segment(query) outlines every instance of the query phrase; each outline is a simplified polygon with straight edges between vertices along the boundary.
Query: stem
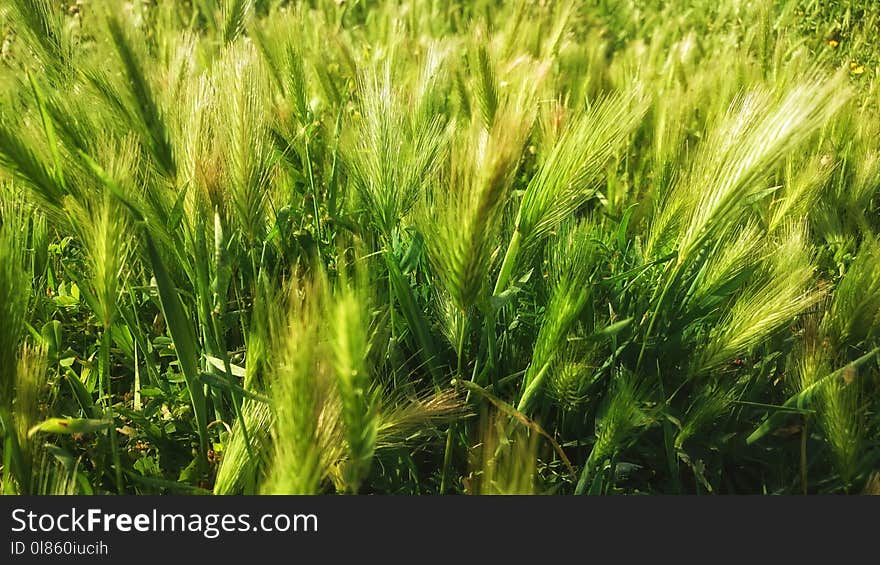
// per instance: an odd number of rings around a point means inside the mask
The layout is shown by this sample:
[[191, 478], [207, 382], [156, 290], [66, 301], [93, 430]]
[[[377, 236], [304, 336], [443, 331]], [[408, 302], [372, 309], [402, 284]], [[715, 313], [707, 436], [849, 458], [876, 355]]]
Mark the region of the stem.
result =
[[449, 477], [452, 459], [452, 445], [454, 430], [454, 426], [452, 423], [447, 430], [446, 444], [445, 448], [443, 466], [441, 477], [440, 494], [445, 494], [448, 487]]
[[[644, 338], [637, 361], [636, 368], [636, 372], [640, 368], [647, 345], [649, 339], [654, 329], [661, 308], [672, 285], [672, 281], [675, 277], [673, 276], [672, 278], [668, 279], [659, 297]], [[672, 274], [677, 276], [677, 264]], [[654, 296], [656, 297], [657, 293], [655, 290]]]
[[110, 442], [111, 454], [114, 464], [116, 488], [118, 494], [123, 494], [123, 476], [120, 456], [114, 417], [111, 405], [112, 401], [110, 381], [110, 344], [112, 337], [112, 327], [110, 323], [105, 321], [103, 330], [100, 354], [100, 370], [101, 378], [106, 388], [104, 400], [104, 416], [111, 420], [110, 428], [108, 434], [108, 438]]
[[[499, 296], [507, 286], [511, 275], [515, 266], [516, 260], [521, 246], [522, 236], [522, 232], [516, 227], [512, 236], [504, 256], [501, 267], [493, 292], [493, 296]], [[494, 366], [496, 355], [496, 342], [495, 327], [496, 317], [494, 307], [490, 303], [484, 324], [487, 347], [487, 370], [491, 370]]]
[[[685, 438], [674, 438], [674, 432], [672, 423], [667, 418], [663, 418], [663, 430], [665, 454], [670, 475], [672, 479], [673, 494], [681, 494], [682, 488], [678, 456], [679, 450], [683, 445]], [[662, 401], [663, 411], [668, 413], [668, 399], [662, 379], [658, 371], [658, 382]]]
[[592, 451], [591, 455], [588, 459], [581, 473], [575, 489], [575, 495], [583, 495], [585, 492], [592, 476], [594, 464], [592, 462]]
[[463, 377], [462, 372], [463, 358], [463, 354], [465, 338], [467, 333], [468, 319], [466, 311], [462, 311], [462, 315], [463, 319], [459, 333], [456, 353], [457, 357], [457, 362], [456, 373], [459, 377]]
[[[447, 434], [441, 480], [440, 493], [444, 494], [448, 487], [449, 474], [452, 460], [453, 437], [455, 430], [455, 425], [453, 422], [447, 430]], [[464, 377], [462, 373], [464, 343], [467, 330], [467, 313], [462, 310], [463, 320], [458, 338], [456, 353], [457, 357], [457, 363], [456, 374], [458, 378], [454, 388], [458, 389], [458, 380], [463, 380]]]
[[550, 361], [547, 361], [542, 367], [535, 377], [526, 384], [524, 380], [524, 392], [517, 406], [517, 410], [525, 413], [530, 406], [533, 398], [538, 390], [546, 375], [550, 365]]
[[317, 189], [314, 180], [314, 176], [312, 168], [311, 155], [310, 157], [308, 138], [306, 138], [305, 148], [306, 156], [307, 171], [309, 178], [310, 189], [312, 193], [312, 199], [314, 218], [314, 225], [316, 236], [316, 240], [320, 243], [322, 236], [318, 205], [317, 203], [318, 199]]
[[804, 417], [801, 433], [800, 454], [800, 477], [802, 490], [802, 494], [807, 495], [807, 439], [808, 435], [807, 431], [808, 423], [808, 419]]
[[513, 234], [505, 254], [497, 280], [493, 292], [493, 296], [498, 296], [506, 287], [515, 266], [516, 260], [521, 246], [522, 234], [517, 227]]
[[486, 340], [486, 365], [485, 369], [487, 375], [491, 375], [491, 371], [494, 369], [496, 356], [497, 345], [496, 343], [497, 337], [495, 333], [496, 323], [496, 314], [492, 306], [490, 305], [484, 321], [484, 332]]
[[[228, 352], [226, 348], [225, 337], [221, 324], [220, 317], [223, 313], [212, 310], [211, 315], [213, 331], [214, 331], [214, 340], [217, 345], [217, 351], [220, 355], [224, 366], [225, 380], [234, 385], [238, 383], [232, 373]], [[236, 418], [240, 424], [247, 452], [249, 457], [253, 457], [250, 436], [242, 409], [242, 405], [243, 399], [234, 386], [231, 386], [230, 391], [233, 402], [234, 413]]]
[[390, 330], [390, 335], [393, 341], [395, 338], [395, 316], [394, 307], [395, 303], [393, 283], [389, 274], [388, 285], [388, 292], [389, 308], [390, 320], [389, 324]]
[[109, 408], [105, 412], [105, 417], [108, 415], [111, 421], [109, 432], [109, 438], [111, 445], [111, 452], [114, 464], [116, 488], [119, 495], [124, 494], [123, 473], [122, 474], [121, 460], [118, 443], [113, 410]]
[[104, 395], [104, 403], [106, 407], [111, 401], [110, 365], [110, 341], [112, 338], [112, 332], [110, 324], [106, 322], [104, 324], [100, 349], [100, 383], [99, 388]]
[[133, 401], [133, 407], [135, 411], [141, 411], [142, 407], [140, 375], [138, 359], [137, 340], [133, 340], [134, 368]]

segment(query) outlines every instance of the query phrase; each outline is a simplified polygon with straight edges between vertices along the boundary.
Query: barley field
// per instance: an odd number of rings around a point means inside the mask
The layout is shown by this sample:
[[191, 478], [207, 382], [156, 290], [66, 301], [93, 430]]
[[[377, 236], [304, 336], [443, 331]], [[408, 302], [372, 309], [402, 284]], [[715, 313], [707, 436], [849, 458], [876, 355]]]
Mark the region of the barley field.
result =
[[6, 494], [880, 494], [880, 84], [880, 6], [871, 0], [829, 5], [812, 0], [365, 1], [361, 0], [1, 0], [0, 15], [0, 491]]

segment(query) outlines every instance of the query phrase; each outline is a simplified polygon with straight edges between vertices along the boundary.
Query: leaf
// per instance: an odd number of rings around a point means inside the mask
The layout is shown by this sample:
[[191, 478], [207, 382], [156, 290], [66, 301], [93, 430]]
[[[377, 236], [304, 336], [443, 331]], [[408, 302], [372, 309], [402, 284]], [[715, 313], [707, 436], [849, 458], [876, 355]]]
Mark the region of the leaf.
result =
[[199, 377], [197, 345], [189, 320], [185, 313], [181, 300], [151, 236], [146, 228], [144, 234], [146, 240], [149, 259], [153, 267], [163, 315], [170, 333], [191, 399], [199, 433], [201, 452], [204, 456], [207, 452], [207, 419], [204, 391]]
[[111, 420], [79, 418], [50, 418], [32, 427], [28, 432], [28, 438], [38, 433], [74, 434], [91, 433], [109, 428], [113, 424]]
[[201, 467], [199, 458], [195, 457], [180, 473], [178, 479], [179, 482], [184, 483], [193, 483], [197, 481], [201, 478], [202, 474], [200, 470]]
[[88, 391], [78, 375], [72, 370], [68, 368], [65, 374], [65, 379], [68, 383], [75, 398], [85, 414], [90, 415], [94, 415], [94, 402], [91, 395]]
[[245, 389], [236, 383], [227, 381], [226, 378], [206, 373], [202, 373], [200, 376], [201, 380], [210, 386], [221, 389], [237, 393], [244, 397], [261, 402], [267, 403], [270, 401], [266, 397]]
[[490, 297], [490, 303], [495, 312], [500, 310], [510, 302], [516, 294], [520, 292], [525, 284], [527, 283], [534, 271], [534, 267], [520, 277], [513, 286]]
[[[207, 355], [203, 355], [209, 364], [224, 373], [226, 373], [226, 371], [223, 360], [213, 356]], [[245, 368], [230, 363], [230, 368], [232, 376], [244, 378], [246, 373]]]
[[435, 341], [432, 336], [422, 309], [418, 307], [413, 290], [400, 268], [396, 258], [389, 252], [385, 252], [384, 257], [394, 294], [406, 319], [407, 323], [414, 335], [422, 357], [431, 373], [435, 383], [439, 383], [441, 378], [435, 346]]
[[405, 273], [409, 273], [416, 268], [423, 253], [425, 242], [423, 237], [420, 232], [415, 232], [411, 243], [400, 263], [401, 270]]
[[124, 473], [134, 482], [149, 486], [156, 488], [163, 488], [173, 492], [192, 495], [211, 495], [211, 491], [184, 483], [144, 476], [124, 469]]
[[617, 237], [618, 249], [622, 251], [626, 248], [626, 235], [630, 221], [635, 210], [639, 203], [634, 203], [625, 210], [621, 219], [620, 222], [617, 233]]
[[48, 454], [52, 455], [64, 468], [68, 472], [72, 471], [76, 465], [76, 460], [70, 452], [63, 448], [53, 444], [47, 443], [44, 446]]
[[175, 200], [174, 204], [169, 214], [167, 223], [169, 233], [179, 228], [182, 219], [185, 211], [184, 207], [186, 202], [186, 197], [188, 193], [188, 184], [179, 189], [178, 195]]
[[594, 341], [598, 341], [615, 336], [631, 324], [633, 318], [627, 318], [611, 324], [585, 337], [572, 337], [567, 340], [569, 341], [585, 341], [589, 342]]
[[46, 346], [49, 359], [56, 360], [61, 350], [63, 341], [62, 336], [62, 325], [60, 321], [56, 320], [51, 320], [42, 326], [40, 333], [40, 337]]

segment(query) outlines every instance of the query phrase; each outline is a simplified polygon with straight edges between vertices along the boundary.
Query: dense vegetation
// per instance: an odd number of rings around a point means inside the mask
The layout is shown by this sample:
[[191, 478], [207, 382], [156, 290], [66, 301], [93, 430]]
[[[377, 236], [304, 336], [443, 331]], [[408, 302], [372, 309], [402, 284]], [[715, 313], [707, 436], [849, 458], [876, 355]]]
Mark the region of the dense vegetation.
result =
[[880, 491], [880, 216], [879, 10], [871, 0], [833, 9], [808, 0], [567, 2], [280, 0], [3, 0], [0, 9], [0, 410], [4, 493], [855, 493]]

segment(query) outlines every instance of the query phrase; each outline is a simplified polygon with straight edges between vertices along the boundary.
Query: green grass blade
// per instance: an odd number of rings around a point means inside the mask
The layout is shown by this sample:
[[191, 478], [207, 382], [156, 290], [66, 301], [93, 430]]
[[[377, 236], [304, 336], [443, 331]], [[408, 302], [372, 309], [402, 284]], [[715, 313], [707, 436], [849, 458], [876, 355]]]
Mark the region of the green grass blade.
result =
[[149, 231], [145, 229], [144, 231], [149, 259], [154, 271], [163, 314], [167, 323], [187, 386], [196, 419], [202, 457], [206, 457], [208, 445], [207, 418], [207, 406], [198, 364], [198, 346], [189, 320], [185, 312], [180, 297]]

